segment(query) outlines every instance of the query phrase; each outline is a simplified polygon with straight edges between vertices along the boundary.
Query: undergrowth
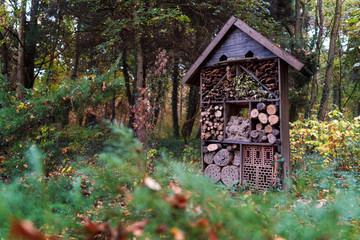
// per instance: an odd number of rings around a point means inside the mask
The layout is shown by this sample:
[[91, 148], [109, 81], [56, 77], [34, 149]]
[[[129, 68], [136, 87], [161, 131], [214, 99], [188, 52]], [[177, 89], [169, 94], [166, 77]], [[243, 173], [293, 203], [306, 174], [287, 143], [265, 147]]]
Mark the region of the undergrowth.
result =
[[0, 193], [0, 238], [5, 239], [10, 237], [24, 239], [44, 239], [49, 238], [72, 239], [123, 239], [135, 237], [139, 239], [272, 239], [280, 238], [291, 239], [357, 239], [359, 232], [359, 201], [358, 176], [350, 171], [345, 172], [333, 165], [323, 164], [325, 157], [315, 153], [308, 153], [302, 157], [307, 159], [300, 168], [294, 169], [292, 189], [288, 192], [268, 192], [256, 193], [239, 191], [213, 184], [199, 172], [199, 167], [192, 164], [199, 159], [199, 152], [190, 146], [181, 149], [177, 143], [169, 144], [174, 147], [168, 151], [164, 143], [159, 143], [158, 148], [145, 152], [140, 143], [133, 138], [132, 131], [122, 127], [118, 128], [114, 127], [111, 136], [107, 141], [106, 148], [91, 161], [78, 161], [65, 170], [53, 175], [47, 176], [44, 170], [45, 155], [32, 146], [26, 159], [28, 167], [21, 175], [9, 183], [2, 183]]

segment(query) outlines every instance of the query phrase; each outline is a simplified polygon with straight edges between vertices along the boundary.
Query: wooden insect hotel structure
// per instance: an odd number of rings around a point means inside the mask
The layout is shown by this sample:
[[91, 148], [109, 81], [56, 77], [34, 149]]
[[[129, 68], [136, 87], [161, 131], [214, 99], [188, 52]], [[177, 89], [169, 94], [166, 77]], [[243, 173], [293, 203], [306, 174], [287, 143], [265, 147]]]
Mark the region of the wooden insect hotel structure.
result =
[[235, 17], [231, 17], [214, 39], [192, 66], [182, 79], [183, 83], [200, 86], [201, 106], [201, 132], [202, 164], [204, 174], [215, 182], [221, 181], [227, 186], [235, 184], [247, 185], [251, 189], [268, 189], [276, 185], [283, 184], [285, 178], [289, 177], [290, 171], [289, 116], [288, 81], [287, 77], [289, 65], [308, 76], [303, 64], [250, 27]]

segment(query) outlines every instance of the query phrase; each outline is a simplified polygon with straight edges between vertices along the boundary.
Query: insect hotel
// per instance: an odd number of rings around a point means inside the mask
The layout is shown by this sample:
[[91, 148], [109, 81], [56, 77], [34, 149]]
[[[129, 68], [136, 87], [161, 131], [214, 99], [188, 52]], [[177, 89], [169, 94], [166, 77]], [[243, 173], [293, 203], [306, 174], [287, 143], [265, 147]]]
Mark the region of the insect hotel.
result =
[[282, 185], [284, 181], [290, 174], [289, 116], [288, 79], [288, 64], [308, 76], [303, 64], [282, 49], [237, 18], [231, 17], [214, 39], [200, 56], [182, 79], [183, 83], [200, 86], [201, 108], [201, 134], [202, 164], [204, 174], [215, 182], [221, 182], [228, 186], [236, 184], [245, 185], [252, 189], [268, 189], [274, 186]]

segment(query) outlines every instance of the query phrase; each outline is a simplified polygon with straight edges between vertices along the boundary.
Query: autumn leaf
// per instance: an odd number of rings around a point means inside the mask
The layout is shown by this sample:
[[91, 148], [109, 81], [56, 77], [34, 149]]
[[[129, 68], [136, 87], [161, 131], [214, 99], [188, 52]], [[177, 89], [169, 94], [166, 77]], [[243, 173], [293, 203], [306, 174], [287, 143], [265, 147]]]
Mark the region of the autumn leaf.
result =
[[171, 197], [169, 196], [165, 196], [164, 200], [169, 203], [172, 207], [179, 208], [186, 208], [189, 196], [187, 196], [179, 194], [175, 194]]
[[161, 233], [167, 232], [168, 230], [167, 226], [164, 224], [159, 224], [156, 229], [156, 231], [155, 229], [156, 233], [160, 234]]
[[143, 220], [142, 221], [136, 222], [132, 224], [127, 227], [128, 232], [131, 232], [135, 237], [139, 237], [143, 234], [145, 226], [149, 223], [149, 219], [147, 218]]
[[25, 220], [23, 221], [18, 221], [16, 220], [11, 222], [10, 235], [11, 239], [12, 238], [27, 240], [45, 240], [46, 238], [40, 233], [38, 231], [34, 226], [32, 222], [30, 221]]
[[106, 224], [99, 224], [99, 225], [94, 223], [89, 220], [86, 220], [84, 224], [83, 222], [83, 227], [84, 227], [86, 231], [92, 234], [97, 234], [105, 231], [106, 227]]
[[180, 228], [175, 227], [171, 228], [171, 232], [173, 235], [175, 240], [184, 240], [185, 238], [185, 234], [179, 229]]

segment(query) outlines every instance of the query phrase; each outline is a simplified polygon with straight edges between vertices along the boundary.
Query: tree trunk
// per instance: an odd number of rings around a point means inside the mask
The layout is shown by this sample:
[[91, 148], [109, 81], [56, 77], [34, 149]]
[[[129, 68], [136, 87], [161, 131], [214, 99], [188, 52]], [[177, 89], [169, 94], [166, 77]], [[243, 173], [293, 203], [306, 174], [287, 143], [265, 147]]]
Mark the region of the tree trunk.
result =
[[300, 11], [301, 7], [301, 0], [295, 0], [295, 29], [294, 34], [295, 32], [295, 37], [299, 39], [301, 38], [301, 15]]
[[193, 127], [195, 119], [196, 114], [198, 110], [199, 102], [200, 98], [199, 93], [199, 88], [191, 85], [190, 90], [188, 97], [187, 108], [187, 113], [186, 120], [182, 128], [182, 136], [185, 138], [189, 137], [191, 134]]
[[26, 74], [24, 86], [29, 89], [33, 88], [35, 79], [35, 64], [36, 50], [36, 46], [38, 42], [38, 25], [39, 5], [39, 1], [37, 0], [32, 0], [31, 2], [30, 21], [27, 27], [26, 32], [26, 40], [25, 45], [26, 43], [25, 52], [26, 59], [25, 57], [26, 64]]
[[[144, 59], [142, 45], [141, 41], [141, 37], [138, 35], [137, 34], [135, 39], [136, 49], [136, 65], [137, 63], [136, 70], [136, 82], [135, 87], [136, 85], [136, 92], [139, 88], [143, 88], [144, 86], [145, 81], [144, 78]], [[135, 98], [135, 103], [139, 102], [138, 101], [138, 100], [139, 99]], [[140, 94], [137, 94], [136, 97], [141, 97], [140, 96]]]
[[126, 55], [127, 57], [127, 53], [126, 49], [123, 49], [122, 56], [122, 66], [125, 83], [126, 92], [126, 96], [128, 100], [128, 103], [130, 107], [129, 118], [128, 122], [128, 126], [129, 128], [133, 128], [134, 118], [134, 113], [131, 109], [134, 105], [134, 97], [132, 94], [132, 92], [130, 86], [130, 78], [128, 66], [126, 61], [127, 61]]
[[173, 81], [172, 96], [171, 100], [172, 110], [173, 130], [173, 134], [175, 138], [178, 138], [180, 134], [179, 133], [178, 111], [178, 97], [179, 77], [179, 62], [177, 57], [176, 56], [174, 60], [173, 71]]
[[330, 43], [328, 55], [328, 63], [325, 76], [325, 82], [319, 109], [318, 116], [318, 120], [323, 121], [324, 120], [327, 109], [329, 97], [331, 86], [333, 69], [335, 53], [335, 48], [337, 39], [341, 16], [342, 0], [337, 0], [336, 2], [335, 13], [332, 30], [331, 29]]
[[78, 69], [80, 58], [80, 32], [81, 24], [80, 20], [78, 20], [77, 29], [76, 37], [75, 50], [75, 57], [73, 71], [71, 78], [72, 79], [76, 79], [77, 75]]
[[[316, 19], [315, 23], [319, 30], [317, 38], [316, 47], [316, 52], [317, 58], [316, 65], [320, 67], [320, 52], [322, 47], [323, 27], [323, 15], [322, 8], [323, 0], [317, 0], [316, 14]], [[319, 68], [312, 79], [311, 88], [310, 104], [308, 109], [305, 114], [305, 118], [310, 118], [312, 114], [312, 110], [316, 100], [316, 98], [318, 95], [318, 73], [320, 70]]]
[[24, 91], [25, 75], [26, 71], [25, 66], [25, 35], [26, 15], [26, 0], [22, 0], [21, 4], [21, 8], [19, 26], [18, 36], [19, 40], [18, 55], [18, 69], [17, 74], [18, 92], [18, 96], [19, 100], [23, 101], [24, 97]]

